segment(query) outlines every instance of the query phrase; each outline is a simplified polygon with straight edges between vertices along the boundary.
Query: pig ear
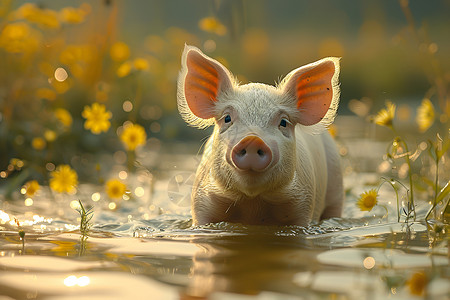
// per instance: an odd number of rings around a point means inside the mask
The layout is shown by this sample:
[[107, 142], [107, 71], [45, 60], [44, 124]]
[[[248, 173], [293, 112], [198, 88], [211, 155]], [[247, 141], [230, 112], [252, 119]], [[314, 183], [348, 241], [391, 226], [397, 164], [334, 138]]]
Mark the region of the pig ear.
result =
[[189, 124], [196, 127], [203, 128], [214, 124], [215, 106], [220, 95], [227, 92], [233, 88], [233, 83], [231, 74], [224, 66], [215, 60], [205, 55], [196, 47], [185, 45], [182, 57], [182, 69], [178, 78], [178, 108], [184, 120]]
[[289, 99], [293, 99], [296, 105], [297, 111], [298, 123], [307, 126], [318, 124], [314, 129], [323, 129], [330, 125], [334, 121], [339, 101], [340, 92], [338, 78], [340, 69], [339, 64], [339, 58], [329, 57], [307, 65], [294, 70], [285, 77], [280, 85], [283, 92]]

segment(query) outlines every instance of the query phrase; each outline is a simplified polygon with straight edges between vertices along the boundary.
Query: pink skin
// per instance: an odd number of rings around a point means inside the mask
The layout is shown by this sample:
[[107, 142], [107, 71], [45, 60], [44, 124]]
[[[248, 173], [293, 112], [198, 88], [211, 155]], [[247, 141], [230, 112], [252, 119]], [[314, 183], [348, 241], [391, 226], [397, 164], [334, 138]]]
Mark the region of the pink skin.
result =
[[262, 172], [266, 170], [272, 162], [275, 164], [276, 162], [273, 162], [273, 157], [272, 152], [268, 145], [259, 137], [255, 135], [249, 135], [240, 140], [231, 150], [231, 161], [233, 166], [239, 170], [244, 171], [251, 171]]
[[329, 57], [293, 70], [275, 87], [256, 83], [239, 85], [232, 74], [219, 62], [205, 55], [196, 47], [186, 46], [182, 58], [182, 67], [178, 82], [178, 107], [182, 116], [188, 124], [201, 128], [216, 125], [213, 134], [206, 144], [202, 159], [198, 168], [192, 191], [192, 205], [193, 221], [195, 225], [224, 221], [248, 224], [291, 225], [306, 226], [309, 222], [340, 215], [343, 201], [342, 175], [338, 152], [332, 139], [325, 130], [334, 120], [339, 101], [339, 58]]

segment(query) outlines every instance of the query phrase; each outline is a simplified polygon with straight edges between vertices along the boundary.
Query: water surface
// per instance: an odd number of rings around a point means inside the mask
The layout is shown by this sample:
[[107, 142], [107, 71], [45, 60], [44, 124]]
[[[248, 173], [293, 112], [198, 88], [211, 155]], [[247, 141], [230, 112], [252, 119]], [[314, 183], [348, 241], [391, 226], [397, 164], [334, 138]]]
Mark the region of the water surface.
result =
[[[422, 299], [449, 299], [448, 232], [434, 233], [421, 221], [429, 206], [425, 201], [418, 201], [416, 222], [397, 221], [395, 193], [388, 188], [380, 189], [380, 203], [369, 213], [360, 211], [355, 204], [359, 194], [379, 180], [379, 175], [366, 171], [374, 168], [374, 159], [366, 156], [383, 150], [385, 143], [346, 139], [345, 149], [353, 157], [344, 156], [346, 198], [343, 217], [332, 219], [306, 227], [292, 226], [249, 226], [227, 223], [192, 226], [189, 204], [189, 193], [198, 156], [148, 153], [146, 157], [154, 174], [148, 168], [139, 168], [127, 177], [133, 197], [112, 207], [99, 186], [94, 184], [81, 184], [76, 195], [55, 195], [45, 186], [30, 206], [25, 206], [21, 195], [14, 194], [12, 199], [0, 198], [0, 299]], [[79, 198], [86, 207], [94, 206], [93, 225], [88, 235], [83, 238], [79, 230], [80, 216], [71, 206]], [[426, 278], [421, 294], [413, 293], [414, 278]], [[24, 242], [18, 235], [19, 228], [25, 231]]]

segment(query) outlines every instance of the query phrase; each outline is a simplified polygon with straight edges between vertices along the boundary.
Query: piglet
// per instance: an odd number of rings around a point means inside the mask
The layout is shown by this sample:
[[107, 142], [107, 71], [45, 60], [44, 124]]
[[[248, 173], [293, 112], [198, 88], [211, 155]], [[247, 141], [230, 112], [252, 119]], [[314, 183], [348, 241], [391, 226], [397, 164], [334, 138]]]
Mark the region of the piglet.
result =
[[340, 67], [338, 58], [329, 57], [293, 70], [276, 86], [254, 83], [239, 85], [232, 74], [219, 62], [207, 56], [195, 47], [186, 45], [182, 57], [182, 67], [178, 80], [178, 109], [184, 120], [191, 126], [205, 128], [214, 124], [214, 130], [204, 147], [203, 155], [197, 170], [191, 197], [194, 226], [223, 221], [259, 225], [297, 225], [304, 226], [322, 219], [340, 216], [343, 199], [342, 173], [336, 145], [326, 129], [334, 120], [338, 105], [340, 92], [338, 80]]

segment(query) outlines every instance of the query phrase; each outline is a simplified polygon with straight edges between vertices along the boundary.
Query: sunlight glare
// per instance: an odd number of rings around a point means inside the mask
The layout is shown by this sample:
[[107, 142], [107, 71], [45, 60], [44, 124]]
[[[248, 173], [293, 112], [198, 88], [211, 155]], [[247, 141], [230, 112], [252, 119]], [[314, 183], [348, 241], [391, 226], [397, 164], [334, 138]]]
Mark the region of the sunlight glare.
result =
[[35, 223], [42, 222], [46, 221], [44, 220], [46, 219], [42, 216], [35, 214], [34, 216], [33, 214], [33, 219]]
[[375, 260], [374, 258], [369, 256], [370, 257], [366, 257], [363, 262], [364, 268], [366, 268], [368, 270], [372, 269], [375, 265]]
[[87, 276], [82, 276], [78, 278], [74, 275], [70, 275], [64, 279], [64, 285], [68, 287], [72, 287], [76, 285], [82, 287], [86, 286], [90, 284], [90, 278]]
[[74, 200], [70, 202], [70, 207], [75, 210], [81, 209], [80, 205], [78, 201], [79, 200]]
[[145, 190], [144, 192], [144, 188], [140, 187], [137, 187], [135, 190], [135, 195], [138, 197], [140, 197], [144, 196]]
[[123, 180], [127, 179], [128, 175], [129, 174], [125, 171], [120, 171], [118, 177], [119, 175], [119, 178]]
[[77, 285], [81, 287], [86, 286], [90, 284], [90, 278], [87, 276], [81, 276], [77, 281]]
[[25, 206], [32, 206], [33, 204], [33, 199], [30, 198], [26, 198], [24, 202]]
[[91, 199], [95, 202], [99, 201], [101, 197], [100, 193], [96, 192], [92, 194]]
[[76, 285], [77, 283], [77, 277], [73, 275], [71, 275], [64, 279], [64, 285], [68, 287], [71, 287]]
[[11, 220], [9, 215], [5, 212], [2, 210], [0, 210], [0, 220], [2, 224], [4, 224]]
[[57, 81], [61, 82], [65, 81], [68, 77], [68, 75], [67, 71], [63, 68], [60, 67], [56, 69], [54, 73], [54, 76]]
[[47, 163], [46, 166], [47, 171], [51, 172], [55, 170], [56, 166], [52, 163]]
[[204, 42], [203, 47], [206, 53], [207, 52], [212, 52], [216, 50], [216, 42], [213, 40], [209, 39]]
[[123, 110], [126, 112], [131, 112], [133, 109], [133, 105], [131, 101], [128, 100], [124, 102], [123, 105]]

